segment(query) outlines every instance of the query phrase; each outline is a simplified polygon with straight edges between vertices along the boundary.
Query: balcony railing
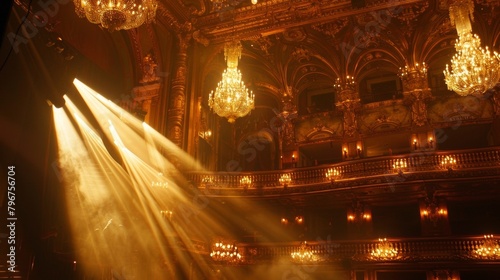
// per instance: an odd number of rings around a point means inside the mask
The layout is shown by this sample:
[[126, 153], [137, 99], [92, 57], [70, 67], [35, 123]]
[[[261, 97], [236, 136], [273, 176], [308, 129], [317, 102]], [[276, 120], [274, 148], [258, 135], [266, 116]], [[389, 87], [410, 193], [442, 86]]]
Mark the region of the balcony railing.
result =
[[[222, 192], [227, 191], [243, 191], [248, 193], [257, 192], [272, 192], [283, 187], [280, 182], [281, 175], [290, 174], [291, 182], [286, 186], [287, 191], [304, 191], [300, 188], [332, 188], [331, 180], [325, 176], [329, 169], [336, 169], [340, 175], [334, 179], [336, 187], [375, 184], [382, 184], [403, 182], [409, 182], [413, 180], [430, 179], [443, 179], [451, 177], [458, 178], [463, 177], [486, 176], [485, 171], [489, 171], [489, 175], [500, 176], [500, 147], [491, 148], [460, 151], [425, 151], [399, 156], [388, 156], [355, 160], [336, 164], [273, 171], [247, 172], [192, 172], [187, 174], [189, 180], [200, 188], [209, 188], [218, 189]], [[252, 183], [243, 185], [240, 182], [245, 177]], [[460, 173], [467, 170], [466, 174]]]
[[[380, 248], [380, 242], [373, 240], [333, 241], [307, 241], [308, 250], [315, 256], [315, 262], [333, 262], [345, 260], [350, 260], [360, 262], [420, 261], [431, 260], [451, 261], [464, 260], [493, 261], [500, 261], [500, 255], [492, 255], [488, 257], [480, 256], [476, 253], [484, 244], [484, 237], [432, 237], [430, 238], [421, 238], [387, 239], [387, 242], [390, 246], [396, 252], [394, 257], [390, 258], [377, 258], [373, 256], [373, 252]], [[299, 249], [301, 245], [297, 242], [293, 244], [288, 243], [284, 244], [261, 244], [257, 245], [249, 244], [238, 244], [245, 261], [249, 263], [277, 259], [290, 258], [291, 254]]]

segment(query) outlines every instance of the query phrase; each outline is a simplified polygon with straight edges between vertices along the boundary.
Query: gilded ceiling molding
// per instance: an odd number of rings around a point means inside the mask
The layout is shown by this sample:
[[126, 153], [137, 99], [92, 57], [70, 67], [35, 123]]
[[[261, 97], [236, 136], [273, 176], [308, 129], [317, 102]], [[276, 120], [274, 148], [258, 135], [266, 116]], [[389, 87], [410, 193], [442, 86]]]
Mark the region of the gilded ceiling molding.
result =
[[347, 18], [342, 18], [328, 23], [311, 25], [312, 29], [322, 33], [329, 36], [333, 37], [342, 30], [350, 23], [349, 18], [345, 17]]
[[409, 26], [414, 26], [415, 22], [416, 19], [426, 11], [429, 6], [429, 2], [428, 1], [425, 1], [417, 3], [410, 5], [406, 5], [402, 7], [402, 11], [398, 13], [392, 14], [393, 17], [395, 17]]
[[199, 16], [200, 16], [206, 13], [207, 12], [207, 8], [204, 0], [200, 0], [196, 2], [198, 3], [200, 7], [199, 9], [197, 8], [193, 5], [189, 6], [189, 11], [190, 11], [192, 15]]
[[158, 4], [157, 13], [157, 20], [161, 22], [168, 30], [172, 30], [177, 33], [181, 30], [181, 25], [175, 16], [164, 6], [163, 2], [159, 2]]
[[274, 96], [279, 96], [279, 94], [280, 90], [275, 86], [274, 85], [269, 83], [256, 81], [255, 83], [254, 81], [254, 86], [255, 88], [259, 88], [259, 92], [261, 92], [266, 91], [270, 93]]
[[210, 42], [201, 32], [200, 30], [195, 30], [192, 35], [193, 39], [197, 42], [203, 45], [204, 46], [208, 46]]
[[266, 36], [283, 32], [287, 29], [297, 27], [297, 22], [304, 24], [321, 24], [361, 13], [367, 13], [374, 12], [378, 10], [385, 10], [393, 8], [392, 14], [399, 12], [401, 6], [422, 2], [422, 0], [382, 0], [367, 4], [364, 8], [353, 8], [350, 0], [341, 2], [333, 1], [268, 1], [261, 5], [257, 4], [229, 10], [225, 10], [220, 13], [211, 13], [205, 16], [201, 16], [196, 20], [195, 27], [201, 30], [210, 40], [223, 41], [228, 37], [235, 33], [239, 34], [242, 39], [252, 36], [259, 35]]
[[270, 52], [270, 48], [274, 46], [274, 43], [268, 38], [270, 37], [264, 37], [260, 36], [254, 40], [255, 44], [252, 44], [252, 47], [255, 49], [262, 51], [266, 56], [270, 55], [269, 50]]
[[283, 37], [286, 41], [293, 42], [299, 42], [303, 41], [307, 38], [307, 34], [306, 33], [302, 27], [297, 27], [299, 28], [292, 28], [287, 30], [283, 32]]

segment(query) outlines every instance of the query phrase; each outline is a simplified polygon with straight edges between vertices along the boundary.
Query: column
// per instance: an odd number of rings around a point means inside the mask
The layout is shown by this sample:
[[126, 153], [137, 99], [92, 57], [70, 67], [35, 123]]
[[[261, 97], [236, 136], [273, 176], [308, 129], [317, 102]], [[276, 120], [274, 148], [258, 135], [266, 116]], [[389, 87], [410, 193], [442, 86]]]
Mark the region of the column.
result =
[[191, 37], [190, 34], [184, 33], [178, 34], [178, 49], [177, 58], [175, 66], [175, 73], [172, 84], [172, 90], [169, 99], [167, 125], [167, 137], [179, 147], [183, 146], [185, 103], [185, 94], [187, 79], [187, 51]]
[[[287, 88], [280, 93], [284, 96], [282, 99], [282, 112], [277, 116], [281, 122], [278, 128], [279, 148], [280, 161], [279, 162], [279, 169], [282, 169], [286, 167], [294, 167], [296, 164], [296, 158], [291, 156], [298, 152], [298, 148], [295, 142], [294, 124], [294, 120], [297, 115], [297, 110], [294, 99], [294, 90], [290, 87], [285, 87]], [[288, 166], [283, 164], [288, 162]]]
[[357, 92], [354, 77], [350, 76], [346, 76], [346, 78], [342, 79], [338, 78], [336, 82], [335, 87], [337, 91], [337, 98], [338, 102], [335, 104], [339, 110], [343, 111], [343, 125], [344, 137], [353, 137], [357, 132], [357, 124], [356, 109], [360, 106], [360, 102], [359, 93]]
[[399, 77], [401, 78], [403, 86], [403, 99], [406, 104], [410, 106], [412, 121], [413, 124], [417, 126], [422, 126], [428, 123], [426, 102], [432, 98], [431, 91], [428, 85], [427, 71], [427, 67], [425, 63], [420, 64], [416, 63], [413, 67], [405, 66], [404, 68], [400, 68]]

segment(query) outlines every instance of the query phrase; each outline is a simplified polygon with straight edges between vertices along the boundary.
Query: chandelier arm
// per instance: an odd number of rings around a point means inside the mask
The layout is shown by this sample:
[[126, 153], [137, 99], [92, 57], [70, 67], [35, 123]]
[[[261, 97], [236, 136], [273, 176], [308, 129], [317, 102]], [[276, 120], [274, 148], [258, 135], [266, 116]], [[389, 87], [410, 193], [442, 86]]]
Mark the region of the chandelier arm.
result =
[[108, 1], [86, 0], [73, 0], [76, 14], [80, 17], [85, 18], [91, 23], [98, 24], [110, 31], [131, 29], [139, 27], [143, 24], [152, 22], [155, 18], [158, 5], [156, 0], [116, 0]]

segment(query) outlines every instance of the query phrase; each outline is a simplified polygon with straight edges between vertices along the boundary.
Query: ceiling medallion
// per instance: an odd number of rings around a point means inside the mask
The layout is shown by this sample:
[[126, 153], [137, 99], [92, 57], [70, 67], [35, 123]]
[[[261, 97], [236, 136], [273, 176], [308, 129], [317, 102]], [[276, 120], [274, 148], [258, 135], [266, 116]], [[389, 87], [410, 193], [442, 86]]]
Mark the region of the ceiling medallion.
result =
[[288, 41], [291, 42], [300, 42], [304, 40], [307, 36], [305, 32], [302, 28], [292, 28], [283, 32], [283, 38]]
[[110, 31], [121, 30], [125, 30], [139, 27], [143, 24], [152, 22], [154, 19], [156, 14], [157, 4], [156, 0], [108, 0], [104, 1], [98, 0], [73, 0], [75, 5], [75, 10], [78, 16], [83, 18], [86, 17], [91, 23], [98, 24]]

